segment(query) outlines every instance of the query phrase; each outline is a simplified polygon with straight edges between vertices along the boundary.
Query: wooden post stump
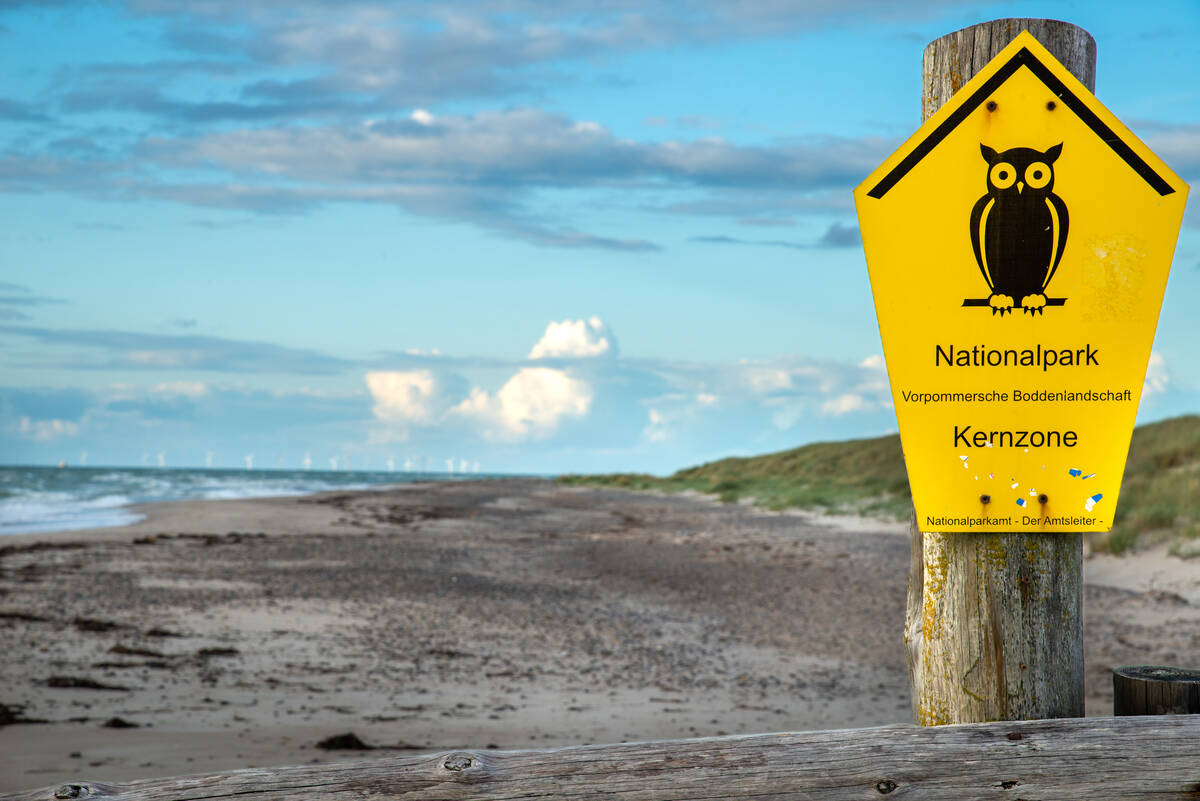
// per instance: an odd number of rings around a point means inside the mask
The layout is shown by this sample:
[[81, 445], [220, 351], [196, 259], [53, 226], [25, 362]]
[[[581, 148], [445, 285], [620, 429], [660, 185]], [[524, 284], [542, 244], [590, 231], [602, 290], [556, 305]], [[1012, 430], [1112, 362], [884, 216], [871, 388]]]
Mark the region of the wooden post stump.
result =
[[1127, 666], [1115, 668], [1113, 672], [1114, 700], [1114, 716], [1185, 714], [1200, 714], [1200, 671], [1161, 666]]
[[[1084, 716], [1084, 693], [1082, 595], [1082, 533], [1005, 533], [991, 534], [922, 532], [914, 515], [910, 530], [912, 550], [905, 633], [915, 721], [921, 725]], [[1038, 19], [1002, 19], [966, 28], [935, 40], [923, 51], [923, 122], [1020, 33], [1027, 29], [1078, 79], [1094, 92], [1096, 43], [1086, 31], [1069, 23]]]

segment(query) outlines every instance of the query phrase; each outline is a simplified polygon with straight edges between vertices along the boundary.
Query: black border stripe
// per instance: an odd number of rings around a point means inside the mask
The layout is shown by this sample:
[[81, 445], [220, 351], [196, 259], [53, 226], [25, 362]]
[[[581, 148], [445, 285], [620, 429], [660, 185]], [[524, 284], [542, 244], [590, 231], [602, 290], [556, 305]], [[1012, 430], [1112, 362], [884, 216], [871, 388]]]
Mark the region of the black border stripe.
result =
[[1063, 83], [1042, 63], [1034, 58], [1030, 52], [1026, 66], [1053, 92], [1058, 95], [1077, 116], [1140, 176], [1162, 196], [1174, 193], [1175, 189], [1168, 184], [1153, 168], [1137, 155], [1130, 146], [1113, 131], [1077, 96], [1069, 91]]
[[1176, 191], [1155, 170], [1135, 153], [1130, 146], [1114, 132], [1077, 96], [1073, 93], [1041, 62], [1028, 49], [1023, 47], [881, 180], [866, 194], [879, 200], [942, 141], [1001, 85], [1022, 66], [1026, 66], [1098, 136], [1162, 197]]
[[1020, 59], [1021, 55], [1029, 52], [1025, 47], [1005, 64], [927, 137], [921, 142], [873, 188], [868, 192], [868, 196], [880, 199], [930, 152], [939, 144], [1021, 66]]

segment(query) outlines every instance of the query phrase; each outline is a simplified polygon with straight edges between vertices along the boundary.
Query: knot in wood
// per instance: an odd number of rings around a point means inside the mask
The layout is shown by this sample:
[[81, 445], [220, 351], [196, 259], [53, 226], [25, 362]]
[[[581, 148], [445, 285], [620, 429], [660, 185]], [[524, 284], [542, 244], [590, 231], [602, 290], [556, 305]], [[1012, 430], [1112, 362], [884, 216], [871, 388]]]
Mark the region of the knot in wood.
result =
[[88, 790], [85, 786], [75, 784], [66, 784], [57, 788], [54, 792], [55, 799], [73, 799], [85, 797], [90, 794]]
[[889, 794], [899, 787], [897, 783], [891, 780], [882, 780], [876, 783], [875, 788], [880, 794]]
[[474, 765], [474, 758], [467, 754], [453, 754], [444, 761], [443, 766], [446, 770], [457, 772], [461, 772], [470, 768]]

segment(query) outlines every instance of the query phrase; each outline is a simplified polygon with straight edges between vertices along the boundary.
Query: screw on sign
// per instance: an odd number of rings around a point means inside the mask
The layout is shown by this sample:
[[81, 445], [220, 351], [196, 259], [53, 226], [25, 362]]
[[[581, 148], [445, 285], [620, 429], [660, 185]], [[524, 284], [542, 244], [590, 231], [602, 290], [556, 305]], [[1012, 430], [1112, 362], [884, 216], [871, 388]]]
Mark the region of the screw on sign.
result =
[[1166, 281], [1189, 189], [1026, 30], [1010, 43], [857, 188], [855, 195], [893, 397], [919, 524], [925, 531], [1105, 531], [1110, 528]]

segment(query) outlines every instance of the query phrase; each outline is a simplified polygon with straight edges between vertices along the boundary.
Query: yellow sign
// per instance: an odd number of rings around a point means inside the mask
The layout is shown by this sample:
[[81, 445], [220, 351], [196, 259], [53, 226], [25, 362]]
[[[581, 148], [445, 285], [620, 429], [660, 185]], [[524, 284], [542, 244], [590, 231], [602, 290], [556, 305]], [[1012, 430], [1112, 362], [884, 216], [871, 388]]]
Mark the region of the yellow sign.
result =
[[1105, 531], [1110, 529], [1162, 299], [1189, 187], [1123, 125], [1029, 33], [1024, 31], [857, 188], [855, 197], [898, 422], [919, 526], [924, 531]]

